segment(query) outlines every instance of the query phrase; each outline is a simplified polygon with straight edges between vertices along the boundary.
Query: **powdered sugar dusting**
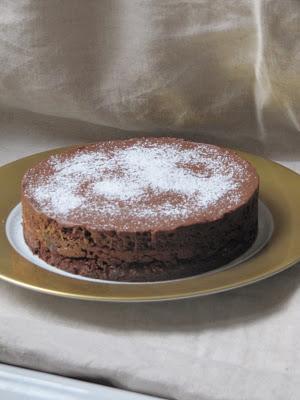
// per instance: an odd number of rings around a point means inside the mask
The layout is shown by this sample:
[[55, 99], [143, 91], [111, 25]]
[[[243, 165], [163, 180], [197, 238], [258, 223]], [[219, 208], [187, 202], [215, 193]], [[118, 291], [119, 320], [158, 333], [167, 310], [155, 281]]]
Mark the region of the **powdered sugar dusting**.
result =
[[51, 169], [51, 174], [42, 174], [31, 179], [29, 173], [25, 192], [34, 199], [42, 211], [53, 217], [67, 218], [76, 215], [83, 223], [94, 217], [102, 221], [102, 228], [106, 228], [105, 221], [117, 220], [119, 224], [123, 221], [123, 228], [126, 229], [126, 220], [135, 218], [137, 226], [146, 227], [161, 219], [188, 219], [192, 214], [209, 212], [209, 208], [221, 201], [227, 206], [236, 204], [239, 200], [238, 190], [247, 174], [247, 166], [230, 158], [230, 153], [220, 153], [216, 147], [207, 145], [197, 144], [191, 147], [182, 146], [182, 141], [164, 142], [142, 139], [124, 147], [114, 147], [108, 151], [101, 145], [76, 151], [70, 157], [52, 156], [47, 162], [47, 168]]

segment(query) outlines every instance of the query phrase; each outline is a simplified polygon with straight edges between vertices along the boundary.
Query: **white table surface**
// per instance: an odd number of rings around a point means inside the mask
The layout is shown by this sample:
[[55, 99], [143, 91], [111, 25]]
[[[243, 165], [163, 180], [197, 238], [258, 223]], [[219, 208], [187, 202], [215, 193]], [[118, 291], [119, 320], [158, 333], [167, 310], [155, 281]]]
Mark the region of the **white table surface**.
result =
[[6, 365], [0, 363], [0, 398], [4, 400], [100, 400], [160, 400], [153, 397], [121, 390], [105, 386], [73, 379], [58, 376], [13, 366]]

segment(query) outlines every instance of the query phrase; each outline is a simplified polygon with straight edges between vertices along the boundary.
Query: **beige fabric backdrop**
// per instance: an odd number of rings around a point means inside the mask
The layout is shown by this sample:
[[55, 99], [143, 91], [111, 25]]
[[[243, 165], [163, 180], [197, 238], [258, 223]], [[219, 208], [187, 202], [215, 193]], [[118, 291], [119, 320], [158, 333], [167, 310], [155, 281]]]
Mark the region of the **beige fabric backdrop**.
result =
[[[300, 2], [296, 0], [198, 0], [97, 0], [0, 0], [0, 164], [48, 148], [114, 136], [169, 133], [238, 147], [269, 155], [300, 171], [300, 82], [299, 78], [300, 56]], [[117, 386], [179, 400], [297, 400], [300, 396], [300, 327], [299, 312], [300, 290], [300, 269], [294, 268], [261, 283], [227, 293], [188, 301], [158, 304], [102, 304], [78, 302], [42, 295], [0, 281], [0, 361], [85, 379], [108, 380]]]
[[99, 125], [139, 132], [197, 135], [198, 140], [213, 141], [269, 154], [287, 154], [291, 157], [297, 157], [300, 146], [300, 21], [300, 5], [298, 0], [67, 0], [26, 0], [10, 1], [0, 0], [0, 103], [4, 106], [24, 109], [38, 113], [90, 122]]

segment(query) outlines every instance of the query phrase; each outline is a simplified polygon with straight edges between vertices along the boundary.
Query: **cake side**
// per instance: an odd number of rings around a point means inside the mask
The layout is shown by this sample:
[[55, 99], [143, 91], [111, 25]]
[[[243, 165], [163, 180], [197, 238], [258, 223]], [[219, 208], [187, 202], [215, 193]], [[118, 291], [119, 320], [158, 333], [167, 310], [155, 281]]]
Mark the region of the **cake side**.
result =
[[38, 212], [24, 199], [22, 203], [24, 234], [25, 240], [32, 252], [48, 263], [68, 272], [97, 279], [138, 282], [139, 281], [158, 281], [181, 278], [209, 271], [227, 263], [239, 256], [252, 245], [257, 235], [258, 191], [256, 191], [247, 203], [218, 221], [197, 224], [187, 227], [182, 227], [171, 231], [153, 232], [149, 231], [128, 233], [112, 231], [89, 230], [81, 227], [66, 227]]

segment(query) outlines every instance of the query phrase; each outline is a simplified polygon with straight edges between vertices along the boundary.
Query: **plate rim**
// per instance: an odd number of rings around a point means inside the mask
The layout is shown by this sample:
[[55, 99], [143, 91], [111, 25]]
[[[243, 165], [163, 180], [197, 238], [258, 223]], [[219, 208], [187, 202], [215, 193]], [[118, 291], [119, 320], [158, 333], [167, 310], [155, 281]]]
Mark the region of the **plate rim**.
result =
[[[177, 300], [190, 298], [223, 292], [255, 283], [279, 273], [300, 261], [300, 212], [297, 216], [297, 204], [300, 204], [300, 175], [293, 171], [277, 163], [247, 152], [235, 150], [238, 154], [252, 163], [258, 171], [260, 178], [260, 192], [261, 198], [272, 214], [274, 223], [274, 232], [268, 244], [257, 254], [235, 267], [220, 272], [217, 270], [208, 276], [197, 275], [184, 282], [153, 282], [144, 293], [134, 285], [113, 284], [114, 288], [118, 288], [119, 293], [112, 289], [111, 284], [105, 282], [101, 284], [88, 281], [83, 284], [81, 280], [77, 280], [60, 275], [38, 268], [20, 255], [12, 248], [7, 239], [5, 233], [6, 218], [11, 210], [19, 202], [20, 180], [27, 168], [49, 155], [64, 151], [67, 147], [63, 147], [34, 154], [20, 159], [0, 167], [0, 185], [8, 189], [0, 199], [0, 278], [4, 280], [26, 288], [40, 292], [74, 299], [111, 302], [144, 302]], [[284, 256], [279, 250], [285, 250]], [[272, 265], [264, 265], [270, 261]]]

